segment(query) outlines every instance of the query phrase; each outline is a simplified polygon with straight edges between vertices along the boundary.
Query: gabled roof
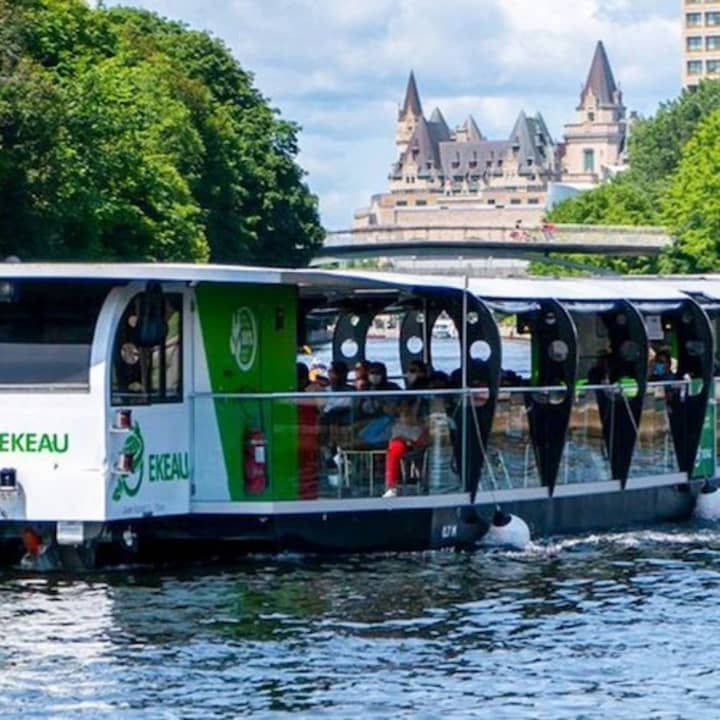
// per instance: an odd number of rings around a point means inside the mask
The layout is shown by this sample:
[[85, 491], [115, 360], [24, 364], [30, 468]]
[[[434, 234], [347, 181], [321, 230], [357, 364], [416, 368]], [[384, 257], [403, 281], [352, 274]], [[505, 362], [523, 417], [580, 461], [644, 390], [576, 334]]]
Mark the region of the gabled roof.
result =
[[464, 128], [467, 134], [468, 142], [472, 142], [477, 143], [485, 140], [477, 124], [472, 115], [469, 115], [464, 124]]
[[616, 104], [616, 94], [618, 90], [606, 52], [602, 41], [598, 41], [585, 85], [581, 94], [581, 104], [585, 103], [587, 96], [590, 91], [600, 104]]
[[414, 131], [410, 139], [402, 160], [414, 158], [417, 163], [421, 175], [428, 171], [427, 167], [428, 163], [432, 165], [433, 169], [439, 168], [439, 161], [438, 144], [434, 141], [428, 125], [423, 116], [420, 116]]
[[442, 124], [447, 128], [447, 124], [442, 113], [438, 107], [435, 107], [430, 117], [429, 122], [432, 123]]
[[433, 143], [436, 145], [441, 142], [449, 141], [450, 137], [450, 133], [449, 128], [439, 108], [435, 108], [428, 122], [428, 127]]
[[[536, 168], [545, 166], [552, 149], [552, 142], [542, 116], [528, 118], [523, 110], [521, 111], [511, 132], [509, 139], [512, 149], [517, 151], [518, 169], [519, 174], [532, 174], [536, 172]], [[529, 164], [528, 160], [533, 160]]]
[[442, 143], [439, 148], [441, 163], [445, 177], [483, 175], [488, 169], [488, 163], [492, 164], [490, 170], [496, 167], [498, 160], [502, 160], [509, 149], [509, 141], [490, 141], [484, 140], [478, 143], [472, 142], [459, 143], [454, 141]]
[[535, 120], [537, 124], [538, 131], [542, 134], [545, 139], [546, 143], [553, 144], [553, 140], [547, 125], [542, 114], [538, 111], [535, 116]]
[[404, 102], [400, 114], [401, 117], [405, 117], [409, 111], [415, 117], [422, 116], [422, 108], [413, 71], [411, 70], [409, 77]]

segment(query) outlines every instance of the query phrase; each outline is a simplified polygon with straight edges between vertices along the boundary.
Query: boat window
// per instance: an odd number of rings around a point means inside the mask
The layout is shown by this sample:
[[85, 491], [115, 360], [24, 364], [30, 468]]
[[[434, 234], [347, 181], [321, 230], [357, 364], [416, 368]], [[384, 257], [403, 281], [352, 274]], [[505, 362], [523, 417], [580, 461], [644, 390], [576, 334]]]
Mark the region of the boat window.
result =
[[165, 342], [152, 347], [141, 347], [137, 341], [138, 322], [141, 294], [133, 298], [124, 312], [116, 334], [113, 352], [112, 387], [112, 404], [140, 404], [182, 401], [182, 294], [164, 294], [167, 333]]
[[91, 348], [96, 322], [102, 305], [110, 289], [110, 283], [94, 281], [81, 282], [66, 280], [9, 280], [2, 283], [7, 289], [0, 304], [0, 386], [24, 387], [61, 386], [66, 389], [88, 390], [89, 386]]
[[481, 362], [487, 362], [492, 354], [492, 349], [489, 343], [484, 340], [476, 340], [471, 345], [469, 350], [471, 359], [480, 361]]

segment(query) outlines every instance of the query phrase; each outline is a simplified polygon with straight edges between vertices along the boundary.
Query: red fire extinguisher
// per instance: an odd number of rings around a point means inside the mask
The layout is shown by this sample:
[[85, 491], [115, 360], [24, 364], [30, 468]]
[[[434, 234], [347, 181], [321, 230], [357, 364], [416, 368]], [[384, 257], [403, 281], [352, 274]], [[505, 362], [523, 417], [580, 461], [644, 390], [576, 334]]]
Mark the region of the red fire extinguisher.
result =
[[267, 443], [264, 433], [258, 429], [250, 429], [246, 434], [244, 448], [244, 474], [245, 490], [250, 494], [261, 494], [267, 489]]

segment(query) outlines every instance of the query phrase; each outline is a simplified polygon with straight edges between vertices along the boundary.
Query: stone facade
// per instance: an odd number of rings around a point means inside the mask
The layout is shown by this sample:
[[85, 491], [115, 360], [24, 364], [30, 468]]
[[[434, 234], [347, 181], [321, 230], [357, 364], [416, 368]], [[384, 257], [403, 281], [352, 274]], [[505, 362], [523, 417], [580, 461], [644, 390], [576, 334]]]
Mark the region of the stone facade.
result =
[[696, 86], [702, 78], [720, 78], [720, 3], [712, 0], [682, 0], [683, 46], [683, 68], [682, 73], [683, 85], [690, 88]]
[[389, 176], [390, 190], [372, 197], [370, 207], [355, 211], [354, 228], [374, 226], [496, 226], [521, 223], [526, 225], [539, 223], [553, 195], [552, 186], [565, 186], [566, 193], [594, 186], [623, 166], [627, 129], [625, 110], [602, 43], [598, 43], [577, 109], [577, 119], [565, 126], [565, 143], [554, 142], [541, 113], [529, 117], [521, 110], [507, 139], [487, 140], [472, 115], [452, 131], [437, 107], [427, 119], [424, 114], [414, 74], [410, 73], [404, 100], [397, 117], [395, 140], [398, 154]]

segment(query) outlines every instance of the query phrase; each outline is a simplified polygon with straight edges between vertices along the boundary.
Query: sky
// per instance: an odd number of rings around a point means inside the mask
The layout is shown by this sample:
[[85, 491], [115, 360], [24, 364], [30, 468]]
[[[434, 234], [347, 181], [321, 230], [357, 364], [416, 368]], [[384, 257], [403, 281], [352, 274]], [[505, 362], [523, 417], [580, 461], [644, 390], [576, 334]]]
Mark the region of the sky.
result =
[[602, 39], [628, 108], [647, 116], [654, 112], [659, 102], [676, 97], [681, 89], [681, 38], [679, 0], [403, 0], [123, 0], [123, 4], [143, 7], [209, 32], [224, 41], [244, 68], [254, 73], [256, 86], [282, 116], [301, 125], [299, 162], [307, 172], [307, 183], [319, 198], [322, 221], [330, 231], [351, 227], [354, 209], [369, 205], [370, 195], [387, 190], [390, 165], [397, 158], [394, 143], [395, 122], [410, 70], [414, 70], [426, 117], [439, 105], [450, 127], [461, 124], [471, 112], [484, 135], [491, 139], [506, 139], [520, 110], [543, 113], [556, 140], [562, 139], [562, 124], [572, 119], [597, 41]]

